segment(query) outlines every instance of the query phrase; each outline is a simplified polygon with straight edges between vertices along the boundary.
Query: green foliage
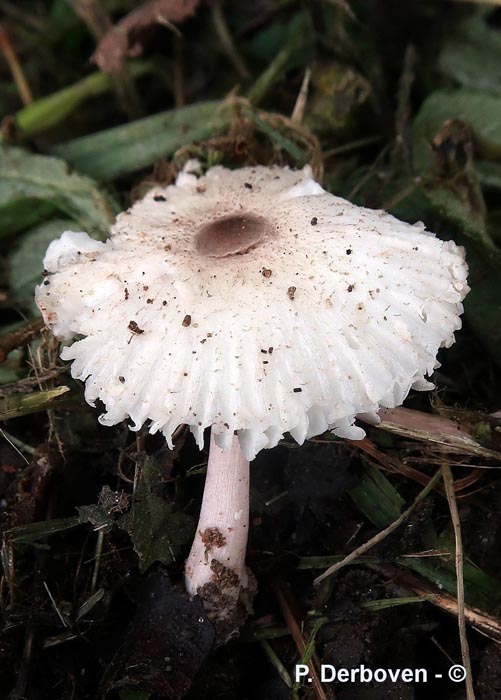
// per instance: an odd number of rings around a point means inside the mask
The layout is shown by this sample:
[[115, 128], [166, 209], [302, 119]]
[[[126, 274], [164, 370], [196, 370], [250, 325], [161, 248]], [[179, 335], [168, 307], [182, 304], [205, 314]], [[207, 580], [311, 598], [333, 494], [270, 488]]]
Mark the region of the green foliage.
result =
[[[93, 97], [97, 97], [110, 91], [113, 86], [113, 79], [110, 75], [97, 71], [71, 85], [38, 100], [20, 110], [15, 116], [16, 123], [24, 136], [32, 136], [57, 125], [72, 113], [84, 102]], [[149, 68], [147, 64], [136, 62], [131, 67], [131, 75], [136, 78], [145, 73]]]
[[[35, 226], [57, 213], [55, 207], [48, 201], [34, 199], [28, 196], [23, 196], [20, 192], [19, 195], [11, 196], [3, 201], [0, 200], [0, 239], [9, 237], [27, 229]], [[2, 189], [2, 178], [0, 174], [0, 198]]]
[[501, 33], [489, 27], [486, 21], [486, 14], [484, 10], [480, 10], [462, 24], [458, 31], [448, 38], [439, 56], [439, 66], [443, 73], [461, 85], [474, 89], [501, 95], [501, 74], [499, 68], [499, 59], [501, 51]]
[[[12, 234], [8, 226], [12, 216], [13, 207], [18, 207], [18, 211], [29, 210], [31, 201], [35, 200], [54, 207], [76, 221], [82, 229], [98, 237], [105, 237], [110, 224], [118, 210], [118, 205], [89, 178], [72, 172], [64, 161], [57, 158], [32, 154], [20, 148], [4, 147], [0, 149], [0, 235]], [[23, 223], [34, 223], [33, 216], [29, 215]]]
[[398, 492], [380, 470], [364, 464], [360, 482], [348, 492], [359, 510], [377, 527], [382, 529], [398, 518], [404, 505], [404, 501]]
[[[501, 187], [501, 166], [494, 161], [501, 152], [501, 95], [462, 89], [434, 92], [425, 100], [413, 124], [414, 151], [415, 163], [424, 180], [424, 190], [431, 206], [440, 217], [452, 225], [467, 247], [472, 290], [465, 301], [465, 315], [494, 358], [501, 367], [499, 318], [500, 294], [499, 272], [501, 268], [501, 252], [490, 236], [488, 215], [481, 188], [482, 184], [498, 189]], [[437, 140], [437, 134], [443, 135]]]
[[71, 230], [75, 231], [79, 229], [78, 225], [74, 221], [63, 219], [55, 219], [39, 225], [22, 236], [19, 244], [9, 257], [8, 262], [9, 283], [15, 300], [21, 307], [34, 313], [39, 314], [33, 297], [35, 285], [40, 284], [44, 256], [50, 242], [57, 238], [66, 230]]
[[[414, 156], [415, 167], [424, 179], [424, 190], [431, 204], [440, 216], [453, 223], [456, 229], [472, 242], [489, 263], [501, 268], [501, 252], [494, 244], [487, 231], [485, 208], [473, 157], [473, 143], [480, 143], [485, 155], [501, 150], [501, 97], [459, 89], [451, 91], [438, 91], [431, 94], [424, 102], [413, 124]], [[468, 130], [471, 126], [471, 136]]]
[[[365, 466], [362, 477], [356, 488], [350, 490], [350, 495], [359, 510], [379, 529], [387, 527], [399, 517], [404, 504], [403, 500], [397, 490], [380, 470]], [[431, 557], [399, 557], [399, 564], [418, 573], [443, 590], [456, 596], [457, 586], [454, 555]], [[465, 562], [464, 569], [465, 593], [467, 601], [484, 609], [492, 610], [501, 601], [501, 595], [498, 582], [470, 562]], [[442, 538], [436, 538], [434, 545], [437, 549], [446, 545], [452, 554], [454, 551], [454, 540], [449, 537], [446, 541]]]
[[134, 689], [123, 689], [119, 691], [119, 696], [120, 700], [149, 700], [151, 697], [151, 693], [138, 689]]
[[130, 511], [121, 517], [118, 522], [119, 526], [128, 532], [140, 561], [140, 570], [145, 571], [152, 564], [157, 561], [167, 564], [172, 563], [178, 555], [181, 547], [189, 542], [193, 534], [193, 523], [190, 517], [176, 510], [172, 503], [167, 502], [160, 496], [161, 486], [161, 473], [154, 458], [146, 458], [141, 467], [141, 474], [138, 486], [134, 494]]
[[109, 180], [150, 166], [161, 157], [171, 155], [181, 147], [194, 141], [209, 138], [216, 128], [221, 129], [227, 126], [227, 122], [220, 110], [220, 102], [202, 102], [179, 109], [171, 110], [87, 136], [56, 146], [53, 151], [55, 155], [65, 160], [80, 172], [99, 180]]

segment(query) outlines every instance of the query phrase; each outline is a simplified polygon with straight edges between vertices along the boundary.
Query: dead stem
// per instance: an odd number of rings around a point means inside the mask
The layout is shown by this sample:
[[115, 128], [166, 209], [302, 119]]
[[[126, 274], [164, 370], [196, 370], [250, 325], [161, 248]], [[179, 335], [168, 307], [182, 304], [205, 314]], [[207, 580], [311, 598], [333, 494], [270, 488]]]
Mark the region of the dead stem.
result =
[[309, 86], [311, 75], [311, 69], [307, 68], [305, 71], [302, 83], [295, 104], [291, 117], [291, 121], [299, 124], [302, 122], [307, 101]]
[[250, 73], [243, 59], [238, 52], [228, 27], [222, 8], [222, 4], [219, 0], [212, 5], [212, 18], [215, 29], [224, 52], [232, 64], [239, 77], [245, 80], [250, 79]]
[[[280, 582], [274, 580], [269, 583], [280, 608], [281, 612], [301, 657], [305, 655], [307, 644], [303, 636], [302, 625], [299, 621], [301, 617], [296, 604], [287, 588]], [[314, 656], [308, 662], [309, 671], [312, 681], [312, 687], [315, 693], [316, 700], [328, 700], [321, 683], [317, 669], [318, 665], [318, 661]]]
[[442, 464], [442, 476], [450, 511], [455, 539], [455, 558], [457, 585], [457, 612], [461, 651], [463, 665], [466, 670], [466, 678], [465, 680], [467, 700], [475, 700], [475, 695], [473, 686], [469, 648], [466, 632], [464, 588], [464, 557], [463, 552], [461, 528], [455, 493], [453, 476], [449, 465], [445, 460]]
[[[436, 587], [417, 576], [407, 571], [402, 571], [393, 566], [370, 563], [369, 567], [383, 576], [389, 582], [398, 581], [399, 585], [403, 586], [414, 594], [427, 598], [425, 600], [451, 615], [458, 616], [458, 601], [448, 593], [442, 592], [437, 592]], [[497, 644], [501, 646], [501, 620], [478, 609], [464, 604], [465, 620], [480, 633]]]
[[44, 321], [40, 318], [33, 321], [28, 322], [16, 330], [9, 333], [0, 338], [0, 363], [4, 362], [7, 358], [10, 352], [22, 346], [27, 344], [37, 337], [40, 331], [44, 326]]
[[4, 27], [0, 24], [0, 49], [4, 56], [20, 96], [21, 100], [25, 106], [33, 103], [33, 96], [27, 80], [20, 62], [12, 45], [9, 35]]
[[42, 32], [45, 26], [44, 21], [39, 15], [33, 13], [32, 8], [26, 8], [18, 7], [17, 3], [6, 0], [0, 0], [0, 10], [5, 16], [14, 20], [38, 32]]
[[[75, 12], [87, 26], [89, 31], [98, 43], [112, 26], [112, 22], [106, 9], [103, 4], [94, 0], [69, 0], [69, 1]], [[140, 98], [134, 82], [125, 66], [120, 71], [112, 76], [114, 90], [119, 104], [123, 112], [131, 119], [135, 119], [143, 115]]]
[[[397, 459], [380, 451], [367, 437], [362, 440], [354, 441], [354, 446], [373, 458], [368, 460], [369, 463], [384, 471], [391, 473], [403, 475], [412, 480], [424, 486], [428, 483], [428, 476], [424, 473], [406, 463], [405, 464]], [[454, 486], [457, 498], [466, 498], [476, 491], [465, 491], [468, 487], [477, 482], [480, 476], [476, 465], [469, 475], [456, 480]], [[445, 498], [445, 492], [441, 483], [437, 483], [434, 488], [435, 492]], [[441, 466], [441, 456], [439, 460], [438, 455], [434, 461]], [[425, 463], [430, 464], [431, 458], [429, 455]]]

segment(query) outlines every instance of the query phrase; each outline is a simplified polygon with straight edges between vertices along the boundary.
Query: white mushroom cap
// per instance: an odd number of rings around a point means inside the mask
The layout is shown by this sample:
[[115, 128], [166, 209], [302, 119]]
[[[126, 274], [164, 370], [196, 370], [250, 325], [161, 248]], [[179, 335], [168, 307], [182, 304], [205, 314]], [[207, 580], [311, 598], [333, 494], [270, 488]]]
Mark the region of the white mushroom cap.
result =
[[171, 445], [171, 435], [180, 424], [188, 424], [201, 446], [205, 427], [211, 426], [219, 447], [228, 447], [236, 430], [245, 456], [251, 460], [261, 449], [275, 446], [286, 431], [300, 442], [329, 428], [342, 438], [359, 439], [366, 433], [354, 424], [357, 414], [376, 420], [378, 408], [401, 405], [411, 388], [431, 389], [425, 378], [436, 366], [437, 349], [454, 343], [454, 332], [461, 327], [462, 301], [467, 292], [467, 268], [462, 247], [435, 238], [422, 224], [409, 225], [384, 212], [359, 207], [326, 192], [312, 179], [309, 167], [299, 171], [276, 167], [247, 167], [232, 171], [217, 165], [200, 178], [185, 170], [172, 186], [154, 189], [118, 218], [105, 245], [79, 233], [66, 232], [50, 245], [44, 262], [50, 274], [36, 290], [36, 299], [47, 323], [58, 337], [85, 336], [62, 350], [62, 359], [73, 360], [72, 375], [86, 382], [85, 397], [91, 405], [99, 398], [107, 408], [100, 422], [109, 426], [130, 417], [135, 430], [150, 420], [150, 432], [161, 431]]

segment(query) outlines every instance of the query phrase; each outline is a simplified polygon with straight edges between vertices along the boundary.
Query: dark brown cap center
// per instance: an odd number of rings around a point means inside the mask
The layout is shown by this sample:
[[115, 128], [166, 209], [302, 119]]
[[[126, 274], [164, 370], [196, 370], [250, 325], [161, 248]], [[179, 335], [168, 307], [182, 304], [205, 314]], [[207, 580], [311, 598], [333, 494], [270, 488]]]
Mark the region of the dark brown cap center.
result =
[[233, 214], [220, 217], [202, 226], [196, 236], [196, 248], [199, 253], [211, 257], [223, 257], [244, 253], [256, 246], [262, 239], [264, 235], [272, 230], [271, 224], [263, 217], [248, 213]]

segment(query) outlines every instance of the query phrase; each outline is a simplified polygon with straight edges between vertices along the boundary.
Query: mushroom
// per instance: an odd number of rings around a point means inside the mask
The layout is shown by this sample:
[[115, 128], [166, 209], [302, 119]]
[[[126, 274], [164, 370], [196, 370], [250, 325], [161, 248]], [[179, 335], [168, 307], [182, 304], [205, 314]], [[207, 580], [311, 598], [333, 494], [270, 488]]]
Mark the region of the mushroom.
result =
[[433, 386], [425, 377], [434, 371], [438, 348], [454, 343], [454, 332], [461, 327], [462, 301], [468, 290], [464, 250], [453, 242], [439, 240], [420, 223], [409, 225], [382, 211], [368, 210], [328, 193], [312, 179], [311, 170], [259, 166], [230, 170], [217, 165], [198, 178], [191, 161], [172, 186], [154, 189], [117, 218], [107, 243], [97, 242], [83, 233], [67, 232], [50, 244], [44, 262], [48, 274], [36, 291], [36, 300], [48, 326], [59, 339], [81, 338], [63, 348], [61, 358], [72, 361], [71, 375], [85, 382], [85, 398], [92, 406], [98, 398], [106, 409], [99, 422], [109, 426], [129, 418], [135, 431], [148, 421], [151, 434], [161, 430], [171, 448], [174, 429], [187, 423], [202, 449], [205, 429], [212, 428], [205, 489], [198, 528], [185, 568], [188, 593], [201, 595], [212, 617], [226, 635], [237, 627], [252, 596], [252, 583], [245, 566], [249, 510], [249, 463], [261, 449], [274, 447], [287, 432], [298, 442], [328, 430], [343, 438], [358, 440], [366, 434], [354, 419], [377, 422], [379, 408], [401, 405], [411, 388], [426, 390]]

